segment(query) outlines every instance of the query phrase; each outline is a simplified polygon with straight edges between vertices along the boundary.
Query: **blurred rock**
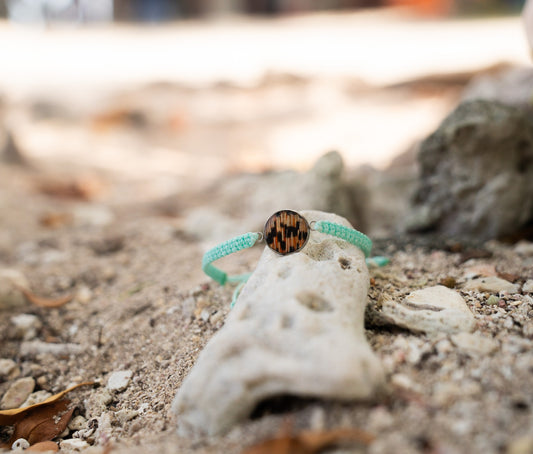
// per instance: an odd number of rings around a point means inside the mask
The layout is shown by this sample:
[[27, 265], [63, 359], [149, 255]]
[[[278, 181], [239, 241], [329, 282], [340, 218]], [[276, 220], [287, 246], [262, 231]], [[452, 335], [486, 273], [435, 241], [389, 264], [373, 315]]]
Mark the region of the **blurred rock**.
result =
[[92, 204], [93, 205], [85, 204], [76, 206], [73, 211], [73, 217], [76, 225], [82, 227], [104, 227], [110, 224], [115, 220], [115, 216], [112, 210], [104, 205]]
[[42, 326], [40, 319], [36, 315], [30, 314], [18, 314], [18, 315], [11, 317], [11, 323], [15, 328], [17, 333], [22, 339], [26, 340], [30, 340], [36, 337], [38, 331]]
[[489, 276], [470, 280], [463, 286], [463, 290], [471, 290], [483, 292], [504, 293], [509, 293], [511, 294], [518, 293], [520, 287], [519, 286], [508, 281], [494, 276]]
[[20, 370], [16, 363], [12, 359], [4, 358], [0, 358], [0, 379], [4, 380], [7, 379], [12, 379], [18, 377], [20, 374]]
[[4, 130], [0, 127], [0, 161], [7, 164], [26, 165], [27, 162], [12, 134], [10, 131]]
[[453, 333], [472, 330], [474, 326], [474, 317], [464, 300], [458, 292], [439, 285], [418, 290], [411, 293], [401, 302], [385, 299], [382, 304], [382, 316], [391, 323], [414, 332], [424, 332], [428, 334]]
[[9, 409], [16, 408], [20, 407], [32, 392], [35, 386], [35, 382], [33, 378], [29, 377], [24, 377], [13, 382], [3, 396], [0, 402], [0, 409]]
[[[349, 400], [374, 398], [384, 383], [384, 371], [380, 362], [367, 343], [364, 330], [364, 315], [369, 284], [369, 277], [362, 251], [349, 243], [339, 244], [336, 238], [314, 231], [307, 245], [300, 253], [281, 257], [266, 247], [255, 271], [243, 289], [223, 328], [211, 339], [176, 395], [172, 409], [178, 415], [179, 432], [184, 435], [223, 433], [251, 414], [255, 406], [265, 399], [286, 395]], [[349, 225], [346, 220], [336, 215], [314, 211], [302, 211], [303, 215], [310, 221], [322, 219]]]
[[107, 386], [107, 390], [114, 392], [120, 392], [125, 390], [128, 386], [130, 382], [133, 372], [129, 370], [123, 371], [116, 371], [111, 374], [108, 379]]
[[436, 232], [449, 236], [468, 236], [481, 240], [513, 234], [533, 220], [533, 119], [519, 109], [488, 101], [471, 101], [463, 103], [445, 119], [438, 129], [421, 144], [419, 155], [421, 174], [417, 190], [412, 201], [412, 207], [406, 222], [406, 230], [414, 232]]
[[0, 310], [5, 309], [11, 309], [23, 306], [27, 304], [26, 299], [20, 289], [22, 288], [29, 289], [29, 284], [25, 276], [17, 270], [4, 268], [6, 269], [0, 269]]
[[40, 391], [33, 392], [31, 393], [21, 406], [22, 407], [24, 407], [34, 405], [42, 402], [52, 396], [53, 395], [49, 392], [45, 390], [38, 390]]
[[522, 289], [523, 293], [533, 293], [533, 279], [528, 279], [524, 284]]
[[309, 172], [301, 173], [293, 171], [273, 172], [261, 174], [245, 174], [226, 179], [214, 187], [210, 199], [210, 206], [215, 208], [201, 208], [190, 211], [185, 222], [185, 232], [205, 240], [219, 241], [243, 232], [261, 230], [270, 215], [282, 209], [303, 210], [312, 209], [335, 213], [347, 218], [357, 229], [366, 230], [366, 193], [363, 186], [356, 183], [349, 184], [343, 179], [344, 165], [339, 152], [329, 152], [320, 158]]
[[459, 349], [461, 351], [473, 357], [482, 357], [488, 355], [496, 350], [499, 346], [498, 342], [494, 339], [478, 334], [462, 332], [451, 336], [452, 341]]
[[480, 100], [487, 100], [496, 101], [508, 105], [527, 108], [533, 106], [533, 69], [529, 67], [517, 67], [504, 69], [494, 74], [484, 74], [474, 78], [465, 89], [462, 97], [463, 101]]
[[28, 341], [26, 342], [22, 342], [20, 348], [20, 353], [23, 355], [31, 355], [48, 354], [56, 356], [65, 356], [78, 354], [84, 351], [83, 347], [77, 344], [69, 343], [50, 343], [39, 341]]

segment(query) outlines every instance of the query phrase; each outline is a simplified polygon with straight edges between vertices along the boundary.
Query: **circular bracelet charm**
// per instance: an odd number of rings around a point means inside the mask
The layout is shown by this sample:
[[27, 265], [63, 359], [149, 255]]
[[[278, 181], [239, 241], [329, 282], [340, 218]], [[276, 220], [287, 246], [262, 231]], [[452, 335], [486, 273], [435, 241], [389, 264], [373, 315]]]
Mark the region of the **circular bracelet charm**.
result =
[[275, 213], [267, 220], [264, 229], [264, 237], [267, 245], [274, 251], [279, 254], [284, 255], [299, 251], [303, 248], [309, 239], [310, 227], [306, 219], [296, 212], [291, 210], [283, 210]]

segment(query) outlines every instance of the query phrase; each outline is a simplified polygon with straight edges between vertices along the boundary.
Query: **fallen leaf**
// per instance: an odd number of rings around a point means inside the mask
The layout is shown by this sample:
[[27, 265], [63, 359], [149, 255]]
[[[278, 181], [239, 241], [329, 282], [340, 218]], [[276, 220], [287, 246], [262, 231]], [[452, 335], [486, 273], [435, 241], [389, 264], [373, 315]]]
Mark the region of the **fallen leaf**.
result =
[[51, 212], [45, 214], [40, 217], [39, 221], [42, 226], [49, 228], [58, 228], [72, 223], [73, 219], [72, 215], [70, 213], [60, 212]]
[[325, 449], [344, 442], [354, 442], [367, 445], [374, 441], [374, 436], [368, 433], [358, 429], [348, 428], [350, 429], [340, 429], [325, 431], [304, 431], [297, 434], [289, 435], [281, 435], [276, 438], [264, 441], [247, 448], [242, 454], [317, 454]]
[[56, 402], [66, 395], [68, 393], [79, 387], [84, 386], [93, 385], [93, 382], [85, 382], [73, 386], [63, 391], [48, 398], [42, 402], [30, 406], [14, 409], [0, 410], [0, 425], [13, 425], [23, 418], [24, 418], [27, 412], [31, 411], [36, 408], [52, 403]]
[[60, 307], [69, 302], [73, 299], [73, 295], [68, 295], [58, 298], [46, 298], [40, 297], [34, 294], [28, 290], [24, 288], [19, 286], [19, 290], [21, 291], [28, 301], [36, 305], [41, 307], [52, 308]]
[[24, 451], [29, 452], [51, 452], [49, 451], [55, 452], [59, 451], [59, 447], [56, 442], [50, 441], [44, 441], [35, 444], [31, 446]]
[[105, 184], [98, 178], [95, 176], [88, 175], [84, 176], [79, 176], [73, 179], [67, 180], [58, 179], [41, 182], [38, 188], [39, 192], [51, 196], [63, 199], [71, 199], [89, 201], [93, 200], [101, 196], [105, 189]]
[[75, 407], [68, 409], [70, 402], [67, 398], [59, 401], [35, 408], [25, 413], [24, 417], [15, 424], [14, 431], [8, 443], [13, 444], [17, 439], [24, 438], [32, 445], [44, 441], [49, 441], [56, 437], [64, 431], [73, 414]]

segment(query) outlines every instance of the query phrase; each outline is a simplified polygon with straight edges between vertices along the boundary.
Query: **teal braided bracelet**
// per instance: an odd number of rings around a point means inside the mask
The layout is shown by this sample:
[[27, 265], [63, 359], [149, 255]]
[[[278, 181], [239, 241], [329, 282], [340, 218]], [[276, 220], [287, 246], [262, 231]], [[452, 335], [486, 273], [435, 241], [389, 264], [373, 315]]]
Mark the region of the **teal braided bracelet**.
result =
[[254, 246], [256, 242], [264, 240], [269, 248], [281, 255], [285, 255], [300, 251], [306, 244], [312, 230], [331, 235], [346, 241], [358, 247], [365, 254], [367, 266], [383, 266], [390, 262], [387, 257], [376, 257], [368, 258], [372, 248], [372, 242], [369, 237], [354, 229], [335, 223], [327, 221], [313, 221], [310, 225], [306, 219], [295, 211], [283, 210], [275, 213], [268, 219], [262, 233], [250, 232], [231, 239], [211, 249], [204, 254], [202, 268], [205, 273], [221, 285], [225, 285], [226, 282], [239, 282], [233, 296], [232, 307], [240, 290], [249, 277], [251, 273], [241, 275], [229, 276], [211, 263], [235, 252]]

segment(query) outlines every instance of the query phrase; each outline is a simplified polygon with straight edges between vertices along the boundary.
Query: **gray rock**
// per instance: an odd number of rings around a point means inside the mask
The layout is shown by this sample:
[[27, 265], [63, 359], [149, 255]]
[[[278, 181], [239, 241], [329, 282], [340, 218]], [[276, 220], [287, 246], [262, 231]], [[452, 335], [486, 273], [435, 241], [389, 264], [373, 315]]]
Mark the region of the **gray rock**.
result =
[[[369, 283], [369, 276], [363, 254], [358, 248], [339, 239], [314, 231], [302, 252], [281, 257], [266, 248], [255, 271], [241, 293], [223, 328], [213, 337], [198, 358], [197, 362], [177, 393], [172, 409], [177, 414], [179, 431], [182, 435], [221, 434], [250, 415], [256, 405], [264, 399], [287, 394], [300, 396], [350, 400], [373, 399], [384, 384], [384, 372], [381, 364], [368, 345], [364, 332], [364, 314]], [[349, 225], [346, 220], [336, 215], [312, 211], [302, 214], [310, 221], [323, 219]]]
[[462, 101], [479, 100], [490, 100], [513, 106], [522, 107], [530, 107], [533, 103], [533, 70], [529, 67], [512, 67], [510, 68], [504, 68], [494, 73], [483, 74], [474, 78], [467, 86], [463, 92]]
[[468, 236], [483, 240], [513, 233], [533, 220], [533, 119], [519, 109], [488, 101], [470, 101], [461, 104], [444, 121], [437, 130], [422, 143], [418, 157], [421, 168], [421, 176], [406, 223], [407, 231], [431, 231], [450, 236]]
[[117, 392], [124, 391], [128, 386], [130, 382], [133, 372], [129, 370], [124, 371], [117, 371], [112, 373], [108, 379], [107, 388], [109, 391], [113, 391]]
[[33, 378], [29, 377], [26, 377], [19, 379], [12, 383], [3, 396], [0, 402], [0, 409], [9, 409], [16, 408], [20, 407], [32, 392], [35, 386], [35, 382]]
[[449, 333], [455, 333], [463, 331], [471, 331], [474, 327], [474, 317], [462, 297], [455, 291], [440, 285], [415, 291], [410, 294], [401, 302], [385, 298], [382, 303], [382, 314], [384, 319], [393, 324], [410, 330], [414, 332], [424, 332], [428, 334]]
[[494, 276], [489, 276], [487, 277], [483, 277], [467, 281], [463, 287], [463, 290], [470, 290], [483, 292], [504, 293], [518, 293], [519, 289], [519, 286], [508, 281]]

